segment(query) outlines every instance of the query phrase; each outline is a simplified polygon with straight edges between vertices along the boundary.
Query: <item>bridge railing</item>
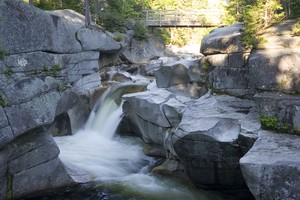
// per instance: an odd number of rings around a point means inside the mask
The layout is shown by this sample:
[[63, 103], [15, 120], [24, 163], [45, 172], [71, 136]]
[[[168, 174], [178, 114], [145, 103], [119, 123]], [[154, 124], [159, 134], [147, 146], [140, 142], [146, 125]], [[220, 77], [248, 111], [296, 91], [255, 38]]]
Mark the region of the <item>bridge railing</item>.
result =
[[144, 16], [144, 21], [146, 26], [153, 27], [190, 27], [188, 26], [195, 27], [214, 27], [223, 25], [221, 20], [224, 13], [224, 11], [220, 9], [205, 9], [201, 10], [188, 10], [183, 11], [173, 10], [143, 10]]

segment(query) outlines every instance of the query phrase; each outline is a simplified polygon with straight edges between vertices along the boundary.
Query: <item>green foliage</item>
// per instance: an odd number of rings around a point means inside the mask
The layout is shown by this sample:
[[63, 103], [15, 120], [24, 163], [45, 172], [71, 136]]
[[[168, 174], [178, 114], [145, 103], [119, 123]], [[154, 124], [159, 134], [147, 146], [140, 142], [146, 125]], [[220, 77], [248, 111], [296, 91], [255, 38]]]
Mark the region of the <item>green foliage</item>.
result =
[[120, 34], [118, 34], [114, 36], [114, 40], [118, 42], [120, 42], [125, 38]]
[[145, 27], [141, 21], [137, 21], [134, 28], [134, 36], [133, 34], [134, 38], [136, 38], [138, 40], [148, 40], [148, 31], [146, 27]]
[[55, 64], [51, 67], [50, 71], [54, 74], [56, 74], [61, 71], [61, 68], [59, 64]]
[[297, 23], [293, 25], [292, 32], [293, 35], [296, 36], [300, 36], [300, 18]]
[[62, 92], [68, 89], [68, 84], [66, 83], [58, 83], [57, 87], [57, 91]]
[[13, 70], [12, 69], [8, 69], [5, 71], [5, 75], [6, 73], [9, 77], [10, 76], [13, 74]]
[[284, 18], [284, 12], [282, 12], [282, 7], [279, 0], [258, 0], [240, 6], [239, 10], [240, 14], [236, 15], [236, 19], [242, 21], [244, 26], [243, 33], [242, 41], [243, 45], [247, 48], [255, 48], [263, 40], [259, 36], [263, 30], [273, 24], [278, 22]]
[[111, 32], [115, 32], [116, 31], [121, 32], [125, 32], [126, 26], [127, 25], [129, 20], [133, 19], [137, 20], [141, 18], [142, 10], [145, 9], [149, 9], [147, 0], [108, 0], [110, 1], [99, 3], [101, 4], [95, 4], [91, 5], [91, 9], [94, 16], [97, 20], [97, 22], [107, 30]]
[[169, 44], [171, 41], [171, 36], [169, 32], [168, 33], [167, 29], [163, 28], [159, 28], [155, 30], [155, 34], [157, 37], [161, 37], [163, 40], [165, 44]]
[[74, 0], [69, 0], [65, 1], [61, 0], [33, 0], [33, 5], [41, 9], [46, 10], [50, 10], [67, 9], [71, 9], [82, 13], [83, 11], [83, 3], [82, 1]]
[[7, 189], [6, 200], [12, 200], [13, 198], [13, 188], [12, 190], [13, 186], [13, 182], [12, 178], [13, 179], [11, 174], [9, 173], [7, 173]]
[[264, 116], [260, 116], [259, 118], [261, 122], [261, 124], [263, 128], [273, 130], [277, 132], [288, 133], [289, 131], [289, 125], [285, 124], [280, 124], [278, 118], [274, 117]]
[[5, 50], [4, 49], [0, 43], [0, 59], [3, 59], [7, 54]]
[[48, 72], [49, 70], [47, 66], [44, 66], [43, 69], [44, 72]]
[[284, 11], [286, 14], [287, 18], [295, 18], [300, 17], [300, 1], [298, 0], [281, 0], [282, 6], [284, 10]]
[[0, 50], [0, 59], [2, 59], [7, 55], [5, 53]]
[[7, 99], [5, 95], [1, 92], [0, 93], [0, 106], [4, 107], [3, 108], [7, 106]]

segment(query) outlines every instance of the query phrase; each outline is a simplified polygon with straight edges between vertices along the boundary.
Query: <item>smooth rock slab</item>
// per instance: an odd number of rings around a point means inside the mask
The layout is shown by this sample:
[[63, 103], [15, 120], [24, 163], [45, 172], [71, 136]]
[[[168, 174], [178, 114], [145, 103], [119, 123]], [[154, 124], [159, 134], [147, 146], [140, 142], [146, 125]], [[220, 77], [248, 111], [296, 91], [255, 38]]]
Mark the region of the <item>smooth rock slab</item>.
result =
[[35, 97], [36, 97], [44, 93], [50, 92], [52, 90], [56, 90], [59, 82], [52, 77], [46, 77], [44, 81], [41, 79], [34, 77], [29, 77], [27, 78], [19, 79], [15, 84], [11, 85], [10, 85], [4, 89], [4, 93], [6, 94], [8, 101], [8, 105], [15, 104], [20, 104], [29, 101]]
[[94, 30], [93, 29], [81, 28], [77, 33], [77, 37], [81, 44], [83, 48], [83, 50], [97, 50], [102, 52], [111, 53], [115, 53], [121, 50], [121, 45], [106, 33], [98, 28]]
[[57, 104], [61, 97], [60, 93], [56, 91], [53, 91], [32, 99], [31, 101], [24, 103], [16, 105], [11, 106], [6, 108], [6, 112], [12, 129], [15, 137], [33, 128], [44, 125], [50, 124], [54, 120], [56, 111]]
[[65, 186], [69, 186], [72, 181], [71, 177], [68, 174], [62, 163], [59, 158], [55, 159], [29, 169], [22, 171], [13, 175], [13, 194], [14, 198], [20, 198], [33, 193], [45, 191], [53, 189], [61, 188]]
[[187, 68], [183, 63], [177, 62], [178, 63], [173, 63], [165, 65], [157, 70], [155, 72], [155, 76], [158, 89], [159, 88], [167, 88], [176, 85], [181, 84], [185, 84], [189, 82], [190, 82], [189, 75], [188, 77], [188, 72]]
[[249, 87], [257, 89], [264, 91], [279, 91], [289, 93], [296, 92], [294, 91], [300, 92], [300, 67], [298, 63], [300, 63], [300, 51], [298, 47], [293, 49], [275, 49], [259, 50], [255, 51], [250, 55], [248, 63], [249, 67], [249, 77], [251, 77], [249, 80]]
[[215, 29], [213, 32], [204, 37], [202, 41], [201, 46], [200, 52], [205, 55], [224, 53], [232, 53], [243, 52], [244, 48], [241, 44], [241, 37], [242, 39], [241, 29], [243, 29], [243, 27], [241, 23], [238, 23], [222, 28]]
[[126, 105], [130, 104], [130, 108], [132, 113], [137, 115], [143, 119], [150, 122], [160, 126], [163, 127], [171, 127], [171, 125], [166, 116], [164, 113], [162, 106], [171, 98], [175, 96], [171, 93], [167, 91], [162, 89], [157, 89], [159, 90], [155, 90], [155, 92], [149, 91], [132, 94], [128, 94], [123, 96], [124, 100], [127, 101]]
[[45, 51], [61, 53], [65, 53], [78, 52], [82, 50], [80, 43], [75, 37], [78, 27], [68, 22], [67, 20], [29, 5], [22, 1], [16, 0], [2, 0], [0, 3], [1, 16], [0, 29], [0, 39], [2, 48], [8, 53], [18, 53], [38, 51]]
[[300, 137], [298, 136], [278, 134], [266, 131], [262, 131], [259, 138], [251, 149], [240, 161], [241, 169], [246, 182], [249, 188], [256, 200], [263, 200], [267, 199], [278, 200], [296, 200], [300, 199], [300, 146]]
[[42, 129], [36, 129], [29, 133], [29, 132], [18, 137], [6, 147], [5, 152], [8, 157], [7, 159], [8, 167], [6, 172], [7, 176], [11, 176], [13, 198], [16, 199], [39, 192], [44, 192], [71, 185], [75, 183], [66, 170], [64, 166], [58, 157], [59, 153], [59, 150], [50, 133], [41, 128]]

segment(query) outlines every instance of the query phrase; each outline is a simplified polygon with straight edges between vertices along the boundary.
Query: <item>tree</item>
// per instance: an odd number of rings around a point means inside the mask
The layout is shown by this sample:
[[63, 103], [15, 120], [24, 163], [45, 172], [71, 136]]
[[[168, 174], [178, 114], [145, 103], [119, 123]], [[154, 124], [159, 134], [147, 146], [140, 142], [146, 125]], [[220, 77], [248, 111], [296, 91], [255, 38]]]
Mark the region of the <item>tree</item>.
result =
[[282, 12], [282, 7], [279, 0], [257, 0], [250, 3], [252, 4], [242, 5], [241, 10], [240, 18], [243, 23], [245, 27], [243, 31], [243, 36], [242, 40], [244, 45], [249, 48], [255, 47], [259, 44], [260, 40], [259, 36], [264, 29], [277, 22], [284, 19], [284, 12]]
[[89, 0], [85, 0], [85, 25], [86, 27], [90, 27], [91, 25], [91, 20], [92, 22], [91, 18], [90, 5]]

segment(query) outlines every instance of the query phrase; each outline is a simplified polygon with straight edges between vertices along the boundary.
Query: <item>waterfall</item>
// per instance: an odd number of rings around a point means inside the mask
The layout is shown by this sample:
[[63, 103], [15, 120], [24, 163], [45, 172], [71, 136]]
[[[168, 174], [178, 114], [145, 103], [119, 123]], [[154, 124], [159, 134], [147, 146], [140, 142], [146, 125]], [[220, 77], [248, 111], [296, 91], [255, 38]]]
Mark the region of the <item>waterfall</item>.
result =
[[97, 102], [92, 110], [85, 126], [85, 131], [90, 131], [97, 132], [103, 136], [103, 137], [112, 138], [122, 118], [123, 113], [122, 110], [122, 103], [123, 105], [122, 95], [127, 93], [138, 92], [143, 90], [147, 87], [148, 83], [146, 82], [130, 82], [126, 83], [123, 83], [109, 87]]
[[143, 155], [141, 147], [136, 145], [128, 146], [129, 141], [124, 140], [112, 139], [120, 121], [122, 118], [122, 102], [123, 104], [122, 96], [123, 94], [142, 91], [146, 88], [148, 83], [144, 82], [130, 82], [112, 86], [106, 90], [99, 100], [96, 103], [90, 115], [84, 128], [73, 136], [56, 137], [55, 140], [61, 150], [60, 157], [63, 161], [72, 163], [85, 170], [94, 178], [103, 178], [101, 179], [125, 176], [131, 173], [139, 170], [141, 166], [147, 158]]

